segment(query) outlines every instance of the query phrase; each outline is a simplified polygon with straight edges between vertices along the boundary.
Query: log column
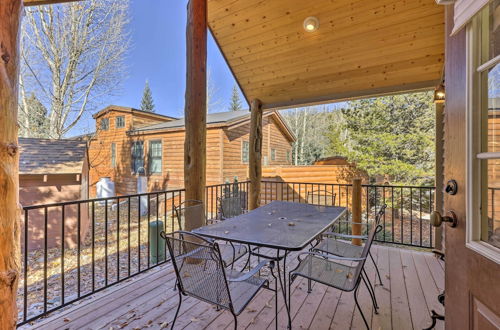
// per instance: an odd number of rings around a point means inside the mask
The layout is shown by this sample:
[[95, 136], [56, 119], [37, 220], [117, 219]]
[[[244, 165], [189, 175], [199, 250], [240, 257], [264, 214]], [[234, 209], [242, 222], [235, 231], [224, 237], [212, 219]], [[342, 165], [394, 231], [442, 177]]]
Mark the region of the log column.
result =
[[20, 266], [20, 247], [19, 224], [20, 215], [18, 169], [19, 158], [18, 151], [18, 131], [17, 120], [18, 98], [19, 52], [19, 33], [22, 5], [21, 0], [0, 0], [0, 7], [0, 329], [15, 329], [17, 317], [16, 295]]
[[250, 129], [249, 152], [249, 176], [250, 180], [249, 193], [249, 209], [252, 210], [259, 207], [260, 205], [262, 169], [262, 141], [263, 137], [262, 126], [262, 114], [263, 116], [262, 103], [257, 98], [251, 102], [251, 124]]
[[[352, 182], [352, 222], [357, 223], [361, 223], [361, 217], [362, 209], [361, 211], [362, 191], [362, 183], [360, 178], [354, 178]], [[352, 235], [361, 235], [361, 225], [356, 224], [352, 224]], [[357, 238], [352, 239], [352, 244], [360, 246], [362, 244], [361, 239]]]
[[[207, 36], [207, 0], [190, 0], [188, 4], [186, 36], [186, 55], [187, 73], [185, 97], [185, 134], [184, 157], [184, 182], [186, 192], [185, 196], [186, 200], [199, 200], [205, 203], [206, 169], [206, 116], [207, 112], [206, 95], [206, 82]], [[192, 217], [186, 220], [184, 231], [189, 231], [204, 225], [203, 218]]]

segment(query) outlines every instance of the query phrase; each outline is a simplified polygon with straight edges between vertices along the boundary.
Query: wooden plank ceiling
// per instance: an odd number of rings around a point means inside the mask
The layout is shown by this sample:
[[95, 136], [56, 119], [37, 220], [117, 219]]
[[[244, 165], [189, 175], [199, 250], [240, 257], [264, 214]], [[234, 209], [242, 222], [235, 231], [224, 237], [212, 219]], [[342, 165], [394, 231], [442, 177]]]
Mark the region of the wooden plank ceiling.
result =
[[[438, 84], [441, 78], [444, 59], [444, 7], [436, 5], [435, 0], [318, 0], [314, 1], [298, 0], [209, 0], [208, 14], [211, 31], [248, 101], [258, 97], [263, 103], [265, 108], [279, 108], [427, 88], [431, 88]], [[304, 19], [310, 16], [316, 16], [320, 22], [319, 30], [307, 33], [303, 28]]]

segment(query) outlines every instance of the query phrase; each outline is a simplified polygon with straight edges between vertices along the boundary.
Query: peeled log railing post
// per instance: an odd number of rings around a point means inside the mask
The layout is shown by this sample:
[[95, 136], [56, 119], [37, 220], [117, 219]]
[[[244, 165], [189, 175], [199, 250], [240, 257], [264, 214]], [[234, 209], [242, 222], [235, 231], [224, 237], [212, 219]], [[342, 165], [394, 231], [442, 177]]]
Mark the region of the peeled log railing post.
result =
[[20, 272], [20, 253], [19, 220], [20, 214], [19, 195], [18, 164], [19, 160], [17, 115], [18, 105], [19, 41], [19, 34], [22, 6], [21, 0], [0, 0], [0, 7], [0, 329], [15, 329], [17, 321], [17, 308], [16, 304], [17, 286]]
[[249, 192], [249, 209], [252, 210], [260, 206], [261, 187], [262, 169], [262, 161], [261, 163], [262, 155], [262, 117], [263, 113], [261, 101], [256, 99], [251, 102], [251, 124], [250, 129], [249, 152], [249, 177], [250, 181]]
[[[352, 182], [352, 222], [361, 223], [361, 217], [362, 209], [361, 211], [362, 191], [361, 178], [354, 178]], [[352, 224], [352, 235], [361, 235], [361, 225]], [[362, 244], [361, 239], [357, 238], [352, 239], [352, 244], [360, 246]]]
[[[206, 115], [207, 111], [206, 100], [206, 70], [207, 48], [207, 0], [190, 0], [188, 4], [186, 36], [187, 73], [185, 97], [185, 126], [184, 169], [185, 199], [205, 202], [206, 168]], [[191, 217], [186, 219], [185, 230], [189, 231], [204, 225], [203, 218]]]

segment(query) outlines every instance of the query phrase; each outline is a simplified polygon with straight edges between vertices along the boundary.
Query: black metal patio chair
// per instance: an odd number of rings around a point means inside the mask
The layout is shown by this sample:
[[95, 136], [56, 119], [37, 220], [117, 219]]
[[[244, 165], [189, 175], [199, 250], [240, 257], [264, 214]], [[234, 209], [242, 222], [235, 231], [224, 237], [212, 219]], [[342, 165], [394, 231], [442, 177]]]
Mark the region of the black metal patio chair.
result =
[[327, 206], [333, 206], [335, 205], [336, 197], [336, 193], [330, 192], [325, 189], [323, 190], [315, 190], [307, 193], [306, 202], [309, 204]]
[[244, 197], [247, 197], [239, 192], [227, 196], [219, 197], [217, 200], [219, 216], [220, 220], [224, 220], [230, 218], [240, 215], [246, 212], [244, 205], [245, 201]]
[[226, 269], [222, 259], [220, 248], [218, 243], [191, 232], [178, 231], [168, 234], [162, 231], [161, 235], [166, 241], [177, 278], [177, 286], [179, 294], [179, 304], [171, 328], [173, 330], [182, 302], [182, 295], [190, 296], [229, 311], [233, 315], [235, 324], [234, 328], [237, 329], [237, 317], [245, 308], [262, 287], [269, 284], [268, 280], [258, 276], [258, 272], [270, 261], [264, 260], [249, 272], [243, 273]]
[[[205, 213], [205, 210], [202, 202], [198, 200], [187, 200], [174, 208], [179, 230], [183, 231], [185, 228], [185, 222], [186, 218], [201, 218], [204, 225], [208, 224]], [[224, 242], [224, 244], [219, 244], [223, 262], [226, 267], [233, 266], [235, 262], [248, 253], [248, 249], [245, 245], [232, 243], [233, 242]]]
[[[362, 254], [363, 250], [363, 246], [354, 245], [349, 242], [342, 240], [350, 240], [356, 238], [364, 240], [368, 240], [368, 234], [370, 225], [376, 226], [380, 224], [380, 222], [384, 215], [387, 205], [383, 204], [377, 213], [375, 218], [373, 224], [368, 222], [364, 223], [355, 223], [351, 221], [339, 221], [335, 223], [333, 231], [324, 233], [322, 239], [312, 250], [343, 257], [354, 258], [359, 258]], [[357, 235], [345, 234], [335, 231], [335, 229], [340, 230], [343, 224], [349, 227], [354, 224], [362, 226], [365, 230], [366, 234], [362, 235]], [[368, 255], [374, 264], [380, 284], [383, 285], [379, 269], [370, 251]]]
[[[368, 330], [369, 326], [357, 299], [357, 294], [362, 280], [371, 296], [375, 309], [375, 313], [378, 314], [376, 302], [371, 286], [367, 282], [367, 277], [364, 268], [365, 263], [375, 236], [383, 228], [379, 225], [376, 225], [371, 228], [367, 239], [360, 256], [356, 258], [350, 258], [337, 256], [332, 254], [328, 254], [315, 251], [303, 252], [298, 255], [299, 265], [289, 273], [289, 291], [293, 281], [300, 276], [319, 283], [347, 292], [354, 291], [355, 303]], [[289, 304], [290, 311], [291, 297]]]

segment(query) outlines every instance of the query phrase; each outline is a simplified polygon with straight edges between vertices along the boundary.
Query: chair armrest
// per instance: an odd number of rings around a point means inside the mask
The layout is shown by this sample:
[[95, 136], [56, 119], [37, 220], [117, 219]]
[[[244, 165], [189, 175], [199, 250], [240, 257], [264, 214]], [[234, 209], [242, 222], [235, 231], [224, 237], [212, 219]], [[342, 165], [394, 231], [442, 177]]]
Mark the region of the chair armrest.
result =
[[312, 251], [308, 251], [310, 252], [303, 252], [298, 255], [299, 260], [302, 261], [300, 258], [301, 255], [308, 255], [320, 257], [327, 259], [341, 260], [346, 261], [355, 261], [357, 262], [362, 261], [366, 259], [366, 257], [360, 258], [351, 258], [338, 256], [329, 254], [325, 254], [320, 252]]
[[245, 273], [238, 277], [234, 278], [227, 277], [229, 278], [227, 280], [230, 282], [241, 282], [247, 280], [252, 277], [257, 273], [265, 266], [271, 261], [268, 260], [262, 260], [257, 266], [253, 268], [248, 272]]
[[325, 236], [332, 236], [349, 239], [357, 239], [355, 238], [362, 239], [367, 239], [368, 237], [368, 235], [356, 235], [344, 234], [332, 232], [322, 234]]
[[361, 222], [361, 223], [350, 221], [337, 221], [333, 224], [335, 225], [343, 223], [341, 224], [350, 224], [366, 226], [371, 225], [371, 223], [367, 222]]

